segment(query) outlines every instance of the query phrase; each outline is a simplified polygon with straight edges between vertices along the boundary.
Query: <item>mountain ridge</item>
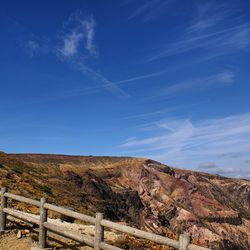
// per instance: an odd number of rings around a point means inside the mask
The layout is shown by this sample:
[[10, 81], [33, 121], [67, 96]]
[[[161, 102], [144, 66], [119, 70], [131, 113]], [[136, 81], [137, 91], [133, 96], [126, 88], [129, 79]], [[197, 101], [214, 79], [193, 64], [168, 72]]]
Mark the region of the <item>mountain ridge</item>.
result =
[[214, 249], [247, 249], [250, 245], [250, 181], [242, 179], [233, 179], [222, 176], [173, 168], [149, 159], [128, 157], [90, 156], [76, 156], [45, 154], [7, 154], [1, 153], [0, 162], [1, 186], [8, 186], [14, 192], [39, 198], [43, 195], [47, 196], [50, 201], [65, 206], [69, 206], [81, 212], [92, 214], [98, 211], [104, 212], [107, 218], [117, 221], [123, 221], [134, 226], [174, 238], [181, 232], [188, 232], [192, 237], [195, 243]]

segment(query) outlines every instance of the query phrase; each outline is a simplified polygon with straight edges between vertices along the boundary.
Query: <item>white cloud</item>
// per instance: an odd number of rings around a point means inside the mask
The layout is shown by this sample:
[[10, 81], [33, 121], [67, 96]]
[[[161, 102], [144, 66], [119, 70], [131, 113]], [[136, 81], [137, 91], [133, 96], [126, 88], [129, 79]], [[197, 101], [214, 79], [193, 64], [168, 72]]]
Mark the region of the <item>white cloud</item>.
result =
[[[162, 115], [164, 113], [170, 112], [176, 110], [180, 108], [182, 106], [175, 106], [177, 107], [168, 108], [155, 111], [144, 113], [137, 114], [128, 116], [122, 118], [123, 120], [126, 119], [136, 119], [149, 118], [153, 116]], [[183, 106], [182, 107], [183, 109]]]
[[82, 91], [77, 91], [81, 93], [69, 93], [69, 95], [62, 95], [66, 98], [72, 96], [98, 92], [100, 89], [104, 89], [110, 91], [123, 98], [127, 98], [131, 96], [127, 93], [116, 84], [108, 79], [104, 75], [100, 73], [88, 66], [87, 59], [89, 55], [96, 56], [97, 52], [96, 47], [94, 42], [95, 30], [96, 23], [92, 16], [84, 16], [81, 11], [77, 11], [71, 15], [68, 21], [63, 25], [63, 29], [59, 38], [62, 44], [62, 45], [57, 48], [57, 56], [64, 61], [69, 63], [84, 75], [88, 77], [95, 82], [100, 83], [100, 86], [93, 86]]
[[212, 58], [224, 55], [233, 55], [250, 48], [250, 23], [245, 21], [244, 22], [244, 17], [234, 14], [236, 13], [233, 7], [232, 3], [225, 3], [227, 4], [206, 2], [204, 3], [199, 3], [193, 15], [188, 23], [187, 27], [182, 31], [184, 33], [171, 42], [166, 43], [164, 47], [148, 59], [148, 61], [152, 61], [161, 58], [192, 52], [199, 52], [199, 57]]
[[227, 167], [221, 168], [223, 167], [219, 167], [214, 163], [210, 162], [207, 162], [199, 164], [197, 170], [204, 172], [216, 174], [222, 175], [234, 178], [241, 178], [250, 179], [250, 169], [242, 169], [238, 167]]
[[190, 25], [187, 28], [186, 32], [189, 33], [201, 33], [208, 30], [209, 29], [213, 28], [219, 24], [224, 20], [231, 14], [229, 10], [225, 4], [214, 4], [210, 2], [206, 2], [204, 3], [199, 3], [196, 7], [195, 15], [193, 19], [190, 21]]
[[234, 79], [234, 73], [230, 71], [226, 71], [207, 77], [197, 78], [187, 81], [174, 84], [171, 85], [162, 89], [156, 93], [153, 97], [154, 98], [155, 97], [160, 98], [158, 97], [167, 98], [171, 98], [184, 93], [186, 92], [195, 91], [203, 91], [207, 89], [212, 87], [216, 87], [233, 83]]
[[211, 162], [201, 162], [198, 167], [200, 169], [211, 170], [212, 168], [212, 170], [216, 168], [217, 167], [215, 163]]
[[168, 72], [168, 70], [162, 70], [160, 71], [148, 74], [136, 76], [131, 78], [126, 79], [114, 82], [117, 84], [122, 84], [136, 81], [150, 78], [156, 77], [164, 74]]
[[[144, 22], [152, 20], [159, 18], [162, 14], [164, 14], [168, 5], [170, 1], [164, 0], [148, 0], [142, 2], [144, 3], [134, 9], [130, 15], [128, 19], [141, 18]], [[140, 1], [134, 1], [136, 4]]]
[[157, 53], [147, 60], [152, 61], [157, 59], [176, 55], [190, 52], [191, 51], [199, 51], [205, 53], [209, 53], [213, 56], [210, 57], [215, 57], [227, 54], [233, 54], [245, 49], [249, 48], [250, 42], [250, 23], [244, 24], [225, 29], [222, 29], [218, 31], [214, 32], [207, 33], [202, 35], [194, 35], [182, 38], [174, 43], [168, 44], [158, 53]]
[[97, 55], [96, 47], [94, 42], [95, 32], [95, 27], [96, 23], [93, 17], [89, 17], [83, 16], [81, 12], [77, 12], [72, 14], [67, 23], [65, 23], [60, 39], [62, 40], [63, 45], [59, 50], [63, 56], [68, 57], [77, 56], [80, 54], [84, 54], [84, 50], [91, 55]]
[[79, 44], [83, 37], [83, 35], [82, 33], [78, 33], [74, 31], [72, 33], [65, 36], [64, 39], [64, 45], [61, 51], [64, 56], [73, 56], [77, 54], [78, 52]]
[[49, 52], [49, 47], [48, 40], [45, 38], [39, 37], [34, 35], [30, 35], [25, 41], [21, 41], [22, 45], [21, 45], [26, 53], [30, 56], [32, 57], [40, 53], [45, 54]]
[[94, 43], [95, 29], [95, 22], [93, 18], [87, 18], [89, 19], [85, 19], [82, 24], [85, 28], [86, 32], [86, 43], [85, 48], [92, 54], [96, 54], [96, 48]]
[[[141, 138], [133, 138], [121, 144], [124, 153], [136, 154], [140, 153], [140, 155], [156, 159], [178, 167], [189, 168], [195, 168], [207, 162], [211, 163], [210, 170], [216, 172], [215, 164], [219, 166], [220, 171], [232, 168], [239, 168], [243, 171], [244, 166], [249, 171], [249, 167], [246, 162], [250, 155], [250, 113], [220, 118], [194, 122], [189, 119], [177, 120], [179, 119], [169, 119], [154, 122], [154, 126], [147, 137], [147, 135]], [[221, 157], [221, 155], [225, 155], [235, 153], [239, 157]]]
[[[74, 61], [74, 63], [79, 71], [91, 78], [92, 80], [97, 81], [102, 84], [102, 88], [103, 88], [116, 94], [120, 97], [125, 98], [131, 97], [130, 96], [130, 95], [120, 88], [118, 85], [111, 81], [101, 74], [95, 71], [80, 61]], [[93, 87], [93, 89], [97, 89], [99, 88]]]
[[29, 40], [27, 43], [26, 47], [29, 53], [29, 54], [33, 56], [35, 52], [36, 53], [40, 48], [40, 46], [38, 42], [34, 40]]
[[222, 73], [218, 75], [217, 74], [218, 80], [217, 78], [218, 82], [225, 83], [233, 83], [234, 79], [234, 75], [235, 76], [233, 72], [229, 71], [226, 71]]

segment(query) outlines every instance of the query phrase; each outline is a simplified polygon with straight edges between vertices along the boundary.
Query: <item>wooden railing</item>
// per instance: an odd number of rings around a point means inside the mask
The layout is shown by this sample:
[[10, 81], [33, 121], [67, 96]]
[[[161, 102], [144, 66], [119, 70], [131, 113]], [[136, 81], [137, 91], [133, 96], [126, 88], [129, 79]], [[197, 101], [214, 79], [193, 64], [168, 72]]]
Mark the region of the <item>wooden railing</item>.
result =
[[[46, 248], [47, 230], [57, 234], [87, 245], [92, 247], [96, 250], [122, 250], [122, 249], [104, 242], [104, 229], [105, 227], [125, 233], [160, 244], [170, 246], [180, 250], [207, 250], [208, 248], [201, 247], [190, 243], [190, 237], [186, 234], [180, 234], [179, 241], [155, 234], [147, 232], [131, 227], [112, 222], [108, 220], [103, 219], [103, 213], [96, 213], [96, 217], [93, 217], [86, 215], [57, 206], [47, 203], [45, 198], [41, 198], [40, 203], [39, 201], [27, 198], [7, 192], [7, 190], [4, 186], [1, 190], [0, 224], [0, 231], [4, 231], [6, 228], [6, 222], [7, 214], [23, 221], [38, 225], [39, 225], [39, 240], [38, 244], [40, 249]], [[94, 237], [86, 236], [78, 232], [73, 232], [64, 228], [47, 221], [48, 217], [47, 214], [49, 209], [52, 211], [95, 225], [95, 233]], [[7, 204], [8, 199], [10, 199], [22, 202], [36, 206], [40, 208], [40, 219], [28, 214], [12, 208], [8, 208]]]

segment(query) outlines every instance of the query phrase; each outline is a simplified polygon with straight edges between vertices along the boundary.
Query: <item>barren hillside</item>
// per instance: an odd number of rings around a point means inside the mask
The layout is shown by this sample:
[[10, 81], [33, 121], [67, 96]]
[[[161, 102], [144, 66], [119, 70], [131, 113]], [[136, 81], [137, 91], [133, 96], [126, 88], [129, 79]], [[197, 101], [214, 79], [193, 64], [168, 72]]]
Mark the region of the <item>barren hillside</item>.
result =
[[[0, 166], [1, 186], [7, 186], [11, 192], [38, 199], [43, 196], [47, 196], [49, 202], [68, 207], [89, 214], [93, 214], [97, 211], [103, 212], [106, 218], [116, 221], [123, 221], [134, 226], [174, 238], [177, 238], [180, 233], [185, 231], [191, 234], [194, 243], [203, 246], [208, 246], [214, 249], [250, 249], [250, 181], [226, 178], [221, 176], [176, 169], [151, 160], [134, 158], [50, 155], [34, 154], [16, 154], [8, 155], [0, 152]], [[36, 208], [19, 205], [22, 210], [36, 212]], [[15, 202], [10, 205], [17, 205]]]

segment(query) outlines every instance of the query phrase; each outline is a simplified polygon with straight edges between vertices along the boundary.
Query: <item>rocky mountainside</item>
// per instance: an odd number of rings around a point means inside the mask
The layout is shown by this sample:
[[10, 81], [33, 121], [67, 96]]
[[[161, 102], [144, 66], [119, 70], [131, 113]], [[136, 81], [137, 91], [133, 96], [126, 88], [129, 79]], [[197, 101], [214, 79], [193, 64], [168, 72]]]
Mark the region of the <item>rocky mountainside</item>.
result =
[[[10, 154], [0, 153], [0, 186], [6, 186], [13, 192], [38, 199], [42, 196], [47, 196], [49, 202], [68, 207], [89, 214], [93, 214], [97, 211], [103, 212], [106, 218], [115, 221], [123, 221], [130, 225], [167, 236], [176, 239], [181, 232], [188, 232], [192, 237], [192, 241], [196, 244], [214, 249], [250, 249], [250, 180], [234, 179], [203, 173], [172, 168], [152, 160], [135, 158], [115, 157], [72, 156], [32, 154]], [[28, 211], [37, 212], [33, 207], [24, 207]], [[14, 203], [10, 205], [18, 205]]]

